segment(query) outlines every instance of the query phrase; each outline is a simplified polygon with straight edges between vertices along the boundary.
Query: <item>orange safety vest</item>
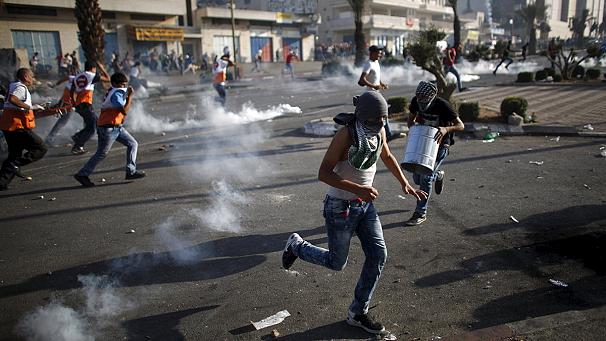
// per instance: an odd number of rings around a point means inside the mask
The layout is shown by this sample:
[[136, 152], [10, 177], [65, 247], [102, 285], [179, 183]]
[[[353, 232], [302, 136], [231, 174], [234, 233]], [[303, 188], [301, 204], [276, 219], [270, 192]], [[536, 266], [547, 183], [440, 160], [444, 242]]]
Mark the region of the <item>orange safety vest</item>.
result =
[[35, 118], [33, 110], [23, 111], [16, 109], [9, 108], [5, 108], [2, 115], [0, 117], [0, 130], [13, 131], [20, 129], [31, 129], [35, 128]]
[[111, 98], [116, 91], [121, 91], [126, 92], [126, 89], [122, 88], [110, 88], [107, 93], [104, 100], [103, 104], [102, 104], [99, 118], [97, 122], [97, 126], [112, 125], [119, 125], [123, 124], [126, 114], [123, 107], [113, 107], [113, 104], [111, 102]]
[[73, 101], [71, 95], [71, 90], [67, 88], [64, 88], [62, 99], [64, 105], [71, 105]]
[[77, 93], [75, 106], [83, 103], [92, 104], [93, 102], [94, 85], [93, 82], [96, 74], [88, 71], [85, 71], [75, 76], [73, 83], [75, 93]]

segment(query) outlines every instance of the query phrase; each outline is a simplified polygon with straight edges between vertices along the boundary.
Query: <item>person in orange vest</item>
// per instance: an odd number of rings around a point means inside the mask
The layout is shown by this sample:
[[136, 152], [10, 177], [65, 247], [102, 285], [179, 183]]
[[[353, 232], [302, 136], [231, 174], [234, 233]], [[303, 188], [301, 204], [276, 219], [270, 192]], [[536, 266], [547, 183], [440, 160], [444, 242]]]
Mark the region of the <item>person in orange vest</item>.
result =
[[227, 68], [231, 66], [235, 66], [233, 62], [229, 59], [230, 55], [225, 53], [222, 57], [217, 60], [213, 67], [213, 85], [219, 96], [218, 102], [223, 106], [225, 106], [226, 98], [225, 86], [225, 82], [227, 78]]
[[19, 174], [21, 167], [41, 159], [47, 153], [47, 147], [39, 136], [33, 132], [35, 125], [35, 111], [44, 110], [44, 107], [37, 105], [32, 105], [32, 97], [27, 87], [33, 85], [35, 80], [33, 72], [27, 68], [22, 68], [17, 71], [16, 75], [17, 81], [10, 84], [7, 94], [2, 116], [0, 116], [0, 128], [3, 133], [7, 143], [9, 152], [7, 157], [0, 168], [0, 190], [6, 190], [15, 175]]
[[102, 65], [98, 65], [100, 73], [97, 72], [97, 64], [87, 60], [85, 63], [85, 71], [80, 73], [75, 76], [71, 90], [71, 96], [77, 112], [84, 120], [84, 128], [71, 137], [74, 143], [71, 151], [73, 155], [78, 155], [86, 153], [84, 146], [87, 141], [94, 135], [97, 117], [93, 110], [93, 96], [95, 84], [100, 81], [109, 82], [109, 76]]
[[83, 187], [92, 187], [96, 185], [89, 178], [96, 167], [98, 163], [104, 159], [111, 148], [112, 144], [117, 141], [127, 147], [126, 180], [138, 179], [146, 176], [145, 172], [136, 169], [136, 160], [138, 147], [138, 143], [123, 126], [124, 120], [129, 110], [133, 96], [133, 88], [128, 85], [128, 78], [123, 72], [116, 72], [111, 77], [111, 87], [106, 94], [101, 107], [101, 113], [97, 125], [98, 144], [96, 152], [78, 172], [74, 177]]
[[65, 108], [65, 114], [60, 117], [46, 137], [45, 142], [51, 146], [54, 142], [55, 138], [60, 130], [64, 127], [72, 116], [73, 106], [73, 101], [71, 95], [71, 90], [73, 82], [75, 75], [69, 75], [58, 80], [55, 84], [55, 86], [60, 84], [65, 83], [62, 96], [59, 100], [52, 108]]

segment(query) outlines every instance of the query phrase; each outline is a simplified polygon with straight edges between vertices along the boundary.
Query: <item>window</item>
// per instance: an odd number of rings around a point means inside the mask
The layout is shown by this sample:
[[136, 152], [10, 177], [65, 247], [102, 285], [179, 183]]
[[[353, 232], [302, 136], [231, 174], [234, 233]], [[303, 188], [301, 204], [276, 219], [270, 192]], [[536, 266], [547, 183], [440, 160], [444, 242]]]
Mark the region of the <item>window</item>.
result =
[[116, 19], [116, 14], [117, 13], [113, 12], [102, 11], [102, 18], [105, 19]]
[[44, 7], [23, 6], [11, 5], [6, 6], [7, 13], [12, 14], [32, 15], [47, 16], [57, 16], [57, 12], [56, 9]]
[[131, 19], [134, 20], [154, 21], [163, 21], [165, 20], [165, 16], [161, 15], [149, 14], [130, 14]]
[[61, 47], [59, 37], [59, 33], [54, 31], [23, 31], [15, 30], [12, 31], [13, 41], [13, 47], [27, 49], [29, 57], [33, 56], [34, 52], [38, 52], [39, 62], [39, 73], [41, 68], [46, 72], [56, 68], [56, 63], [55, 59], [61, 52]]

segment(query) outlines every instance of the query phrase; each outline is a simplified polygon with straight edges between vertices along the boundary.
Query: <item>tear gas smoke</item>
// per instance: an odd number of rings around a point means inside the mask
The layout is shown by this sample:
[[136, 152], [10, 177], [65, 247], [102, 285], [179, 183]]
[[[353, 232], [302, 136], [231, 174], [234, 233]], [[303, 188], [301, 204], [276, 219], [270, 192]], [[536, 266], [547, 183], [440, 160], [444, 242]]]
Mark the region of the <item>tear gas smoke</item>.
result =
[[241, 215], [239, 207], [249, 202], [247, 198], [236, 190], [228, 183], [222, 180], [213, 183], [213, 190], [215, 194], [211, 199], [210, 207], [203, 209], [191, 209], [191, 214], [199, 219], [202, 224], [208, 228], [213, 230], [220, 231], [237, 233], [241, 232], [242, 228], [240, 221]]

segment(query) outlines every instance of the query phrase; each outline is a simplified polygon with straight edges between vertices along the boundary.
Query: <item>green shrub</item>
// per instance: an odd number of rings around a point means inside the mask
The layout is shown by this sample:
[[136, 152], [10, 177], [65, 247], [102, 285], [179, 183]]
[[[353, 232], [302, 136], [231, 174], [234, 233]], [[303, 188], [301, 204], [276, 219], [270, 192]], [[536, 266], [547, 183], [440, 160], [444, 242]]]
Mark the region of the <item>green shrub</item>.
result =
[[408, 105], [406, 97], [392, 97], [387, 100], [387, 102], [389, 106], [389, 111], [388, 109], [389, 114], [398, 113], [406, 113]]
[[586, 71], [586, 75], [588, 79], [593, 80], [597, 79], [600, 77], [601, 71], [598, 69], [589, 69]]
[[513, 113], [515, 113], [523, 117], [525, 116], [528, 105], [528, 103], [526, 99], [522, 97], [517, 97], [513, 96], [511, 97], [506, 97], [502, 102], [500, 108], [500, 113], [503, 118], [507, 119], [507, 117]]
[[459, 115], [462, 121], [467, 122], [472, 122], [478, 119], [478, 118], [480, 114], [480, 110], [479, 103], [477, 102], [461, 102], [458, 109]]
[[531, 72], [520, 72], [522, 73], [518, 73], [516, 82], [523, 83], [533, 82], [534, 74]]
[[537, 81], [541, 81], [546, 79], [548, 75], [547, 71], [543, 70], [537, 70], [535, 74], [535, 80]]
[[556, 82], [561, 82], [563, 78], [560, 74], [556, 74], [554, 75], [553, 76], [553, 81]]
[[572, 73], [572, 77], [575, 78], [583, 78], [585, 75], [585, 70], [583, 66], [577, 65], [574, 69]]
[[553, 68], [545, 68], [544, 70], [547, 74], [547, 76], [551, 76], [552, 77], [556, 74], [556, 70]]

